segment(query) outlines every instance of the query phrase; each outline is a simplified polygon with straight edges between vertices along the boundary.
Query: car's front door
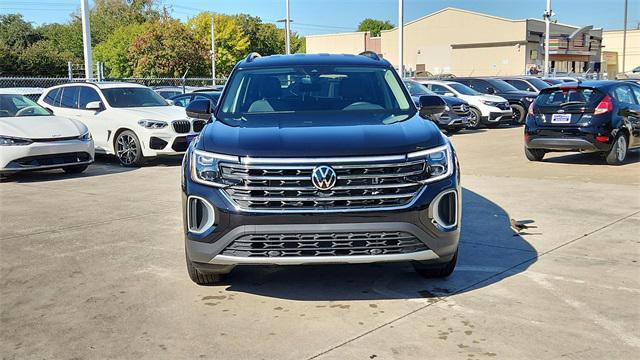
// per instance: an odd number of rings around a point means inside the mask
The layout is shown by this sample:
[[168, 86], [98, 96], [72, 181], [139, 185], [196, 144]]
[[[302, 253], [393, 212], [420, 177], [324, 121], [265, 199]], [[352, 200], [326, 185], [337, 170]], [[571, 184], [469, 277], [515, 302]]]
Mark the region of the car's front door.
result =
[[[110, 148], [108, 145], [110, 134], [110, 127], [109, 120], [105, 115], [105, 107], [104, 100], [101, 98], [96, 89], [90, 86], [81, 86], [79, 93], [77, 114], [78, 118], [88, 126], [92, 134], [96, 149], [101, 152], [106, 151]], [[101, 110], [91, 110], [87, 109], [87, 104], [98, 102], [102, 104]]]

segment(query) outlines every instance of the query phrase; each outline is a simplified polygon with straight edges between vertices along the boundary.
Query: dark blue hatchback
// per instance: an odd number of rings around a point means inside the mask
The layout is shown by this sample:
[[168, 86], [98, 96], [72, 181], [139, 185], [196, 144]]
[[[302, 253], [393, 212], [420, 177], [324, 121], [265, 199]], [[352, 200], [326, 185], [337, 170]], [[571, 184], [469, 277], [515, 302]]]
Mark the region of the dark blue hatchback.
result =
[[603, 154], [610, 165], [618, 165], [623, 163], [630, 148], [640, 147], [640, 85], [619, 81], [586, 81], [584, 82], [554, 86], [543, 90], [529, 109], [525, 127], [525, 156], [532, 161], [541, 161], [547, 152], [568, 151], [599, 152]]
[[[253, 54], [235, 67], [209, 123], [189, 148], [184, 158], [182, 180], [184, 224], [187, 267], [191, 279], [198, 284], [213, 283], [237, 265], [285, 265], [411, 261], [419, 273], [429, 277], [444, 277], [452, 272], [456, 263], [461, 218], [459, 172], [455, 153], [449, 141], [427, 117], [444, 111], [445, 103], [437, 96], [422, 96], [419, 112], [391, 64], [373, 55], [298, 55], [261, 57]], [[190, 116], [208, 117], [209, 105], [193, 101], [186, 110]]]

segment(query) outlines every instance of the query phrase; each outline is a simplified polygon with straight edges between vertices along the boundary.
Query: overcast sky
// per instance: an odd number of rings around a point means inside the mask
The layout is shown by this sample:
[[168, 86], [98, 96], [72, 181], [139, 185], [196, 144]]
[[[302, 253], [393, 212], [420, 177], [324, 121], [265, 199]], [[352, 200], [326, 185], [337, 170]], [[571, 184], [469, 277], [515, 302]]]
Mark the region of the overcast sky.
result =
[[[390, 21], [397, 25], [397, 0], [290, 0], [291, 6], [292, 29], [303, 35], [351, 31], [355, 30], [362, 19], [368, 17]], [[456, 7], [513, 19], [532, 18], [541, 18], [546, 2], [545, 0], [405, 0], [405, 21], [409, 21], [446, 7]], [[284, 17], [285, 0], [162, 0], [174, 17], [185, 19], [203, 10], [230, 14], [243, 13], [259, 16], [266, 22], [274, 22]], [[575, 25], [592, 25], [609, 29], [623, 29], [624, 0], [552, 0], [552, 7], [559, 22]], [[79, 7], [80, 0], [0, 0], [0, 13], [22, 13], [26, 20], [36, 24], [67, 21], [70, 13]], [[629, 0], [629, 28], [635, 28], [640, 20], [640, 0]]]

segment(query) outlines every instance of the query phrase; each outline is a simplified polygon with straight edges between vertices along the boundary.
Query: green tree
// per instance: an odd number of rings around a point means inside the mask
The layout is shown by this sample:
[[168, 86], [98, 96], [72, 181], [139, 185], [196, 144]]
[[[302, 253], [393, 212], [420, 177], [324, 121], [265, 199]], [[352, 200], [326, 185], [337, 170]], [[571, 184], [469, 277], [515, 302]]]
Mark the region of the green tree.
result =
[[60, 50], [54, 42], [49, 40], [42, 40], [33, 44], [21, 53], [18, 60], [19, 75], [24, 76], [40, 76], [44, 75], [54, 77], [67, 75], [67, 62], [75, 60], [75, 56], [71, 52], [64, 50]]
[[119, 77], [129, 77], [133, 76], [133, 65], [129, 57], [129, 50], [135, 38], [146, 31], [151, 23], [145, 23], [143, 24], [132, 24], [118, 28], [103, 42], [97, 45], [94, 49], [94, 60], [104, 62], [105, 64], [105, 75], [108, 77], [118, 78]]
[[[249, 37], [242, 30], [236, 18], [232, 16], [216, 14], [214, 19], [215, 21], [215, 31], [216, 51], [215, 58], [217, 75], [228, 75], [238, 61], [246, 56], [249, 45]], [[211, 19], [212, 13], [207, 12], [203, 12], [188, 20], [187, 25], [193, 32], [200, 48], [209, 51], [211, 46]], [[210, 56], [207, 55], [207, 65], [211, 68], [211, 63]], [[207, 75], [211, 74], [210, 70]]]
[[184, 26], [180, 21], [171, 19], [164, 19], [160, 21], [151, 23], [143, 32], [134, 38], [129, 49], [129, 60], [132, 66], [132, 75], [138, 77], [180, 77], [189, 69], [189, 77], [207, 74], [206, 58], [207, 54], [207, 48], [203, 48], [191, 30]]
[[[279, 29], [275, 24], [267, 23], [263, 23], [260, 18], [246, 14], [240, 14], [235, 16], [240, 26], [249, 39], [249, 43], [248, 52], [257, 52], [263, 55], [283, 54], [285, 51], [284, 29]], [[305, 53], [305, 44], [304, 37], [299, 37], [294, 31], [291, 35], [291, 53]]]
[[[160, 19], [162, 14], [159, 10], [159, 0], [133, 0], [131, 5], [127, 5], [124, 0], [94, 0], [90, 12], [92, 43], [97, 44], [107, 40], [110, 35], [120, 27], [135, 24], [139, 24], [152, 21], [156, 21]], [[80, 19], [77, 15], [74, 22], [80, 23]]]
[[8, 14], [6, 15], [0, 15], [0, 42], [10, 48], [21, 51], [40, 39], [40, 35], [33, 27], [30, 23], [24, 20], [21, 14]]
[[380, 36], [381, 30], [388, 30], [393, 28], [393, 25], [388, 21], [377, 20], [377, 19], [366, 18], [360, 22], [358, 27], [358, 31], [369, 31], [372, 37]]
[[52, 42], [57, 50], [68, 52], [74, 55], [71, 61], [81, 63], [83, 58], [83, 41], [81, 24], [78, 22], [70, 22], [63, 24], [57, 23], [47, 24], [40, 27], [38, 29], [41, 34], [43, 39]]

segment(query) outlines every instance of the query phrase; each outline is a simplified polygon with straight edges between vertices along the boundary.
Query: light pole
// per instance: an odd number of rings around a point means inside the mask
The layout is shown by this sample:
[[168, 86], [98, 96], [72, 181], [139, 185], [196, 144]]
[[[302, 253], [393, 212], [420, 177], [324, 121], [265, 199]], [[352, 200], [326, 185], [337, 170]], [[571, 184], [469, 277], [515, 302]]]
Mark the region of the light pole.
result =
[[84, 61], [85, 75], [86, 80], [89, 80], [93, 79], [92, 53], [91, 40], [88, 0], [81, 0], [81, 20], [82, 24], [83, 44]]
[[398, 29], [399, 33], [398, 40], [399, 58], [398, 63], [400, 75], [401, 79], [405, 77], [404, 69], [403, 48], [404, 23], [403, 8], [403, 0], [399, 0], [398, 5]]
[[289, 0], [285, 0], [285, 9], [286, 13], [285, 22], [285, 50], [287, 55], [291, 54], [290, 53], [290, 11]]
[[547, 0], [546, 5], [546, 9], [544, 13], [545, 25], [545, 44], [544, 67], [544, 77], [549, 77], [549, 53], [550, 31], [550, 17], [554, 15], [551, 9], [551, 0]]
[[216, 82], [216, 77], [215, 56], [215, 16], [213, 13], [211, 16], [211, 49], [212, 71], [212, 84], [215, 88]]
[[627, 28], [627, 24], [628, 0], [625, 0], [624, 7], [624, 20], [623, 41], [622, 62], [622, 72], [626, 71], [625, 65], [626, 55], [626, 48]]

